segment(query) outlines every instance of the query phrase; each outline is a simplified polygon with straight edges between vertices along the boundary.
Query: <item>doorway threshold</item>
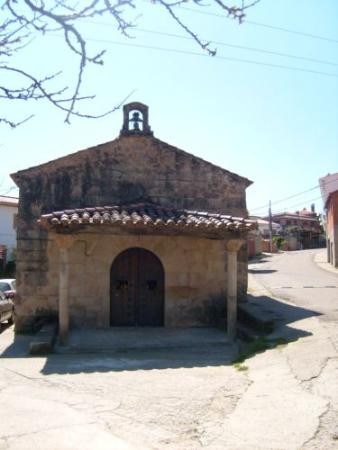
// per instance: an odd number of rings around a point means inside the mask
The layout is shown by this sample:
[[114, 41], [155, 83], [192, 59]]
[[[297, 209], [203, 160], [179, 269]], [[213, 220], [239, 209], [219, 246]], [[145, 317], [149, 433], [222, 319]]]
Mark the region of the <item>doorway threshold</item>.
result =
[[57, 353], [89, 353], [118, 352], [130, 350], [182, 349], [212, 348], [225, 346], [235, 348], [238, 344], [230, 343], [224, 330], [211, 327], [175, 328], [153, 327], [110, 327], [112, 328], [92, 329], [71, 329], [69, 333], [68, 346], [61, 346], [57, 340], [54, 351]]

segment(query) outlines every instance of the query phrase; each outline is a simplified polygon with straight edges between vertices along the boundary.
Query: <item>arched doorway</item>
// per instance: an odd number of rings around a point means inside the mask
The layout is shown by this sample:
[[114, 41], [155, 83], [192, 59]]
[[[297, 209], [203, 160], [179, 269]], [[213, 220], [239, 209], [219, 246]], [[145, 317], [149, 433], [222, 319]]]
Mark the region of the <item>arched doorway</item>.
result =
[[164, 270], [161, 262], [158, 257], [151, 252], [141, 248], [130, 248], [119, 254], [115, 259], [111, 267], [111, 281], [110, 298], [111, 302], [110, 315], [110, 326], [164, 326]]

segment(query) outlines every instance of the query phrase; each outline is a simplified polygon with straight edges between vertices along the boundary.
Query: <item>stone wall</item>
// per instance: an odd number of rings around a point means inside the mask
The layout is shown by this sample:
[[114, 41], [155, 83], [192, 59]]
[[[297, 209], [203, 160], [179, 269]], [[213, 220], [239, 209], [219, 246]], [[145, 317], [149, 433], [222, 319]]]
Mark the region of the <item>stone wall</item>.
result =
[[[75, 241], [70, 250], [70, 271], [69, 282], [71, 326], [109, 327], [110, 313], [110, 271], [113, 260], [121, 251], [133, 247], [140, 247], [151, 251], [161, 259], [165, 273], [165, 326], [171, 327], [180, 326], [198, 326], [215, 324], [217, 317], [225, 316], [226, 302], [226, 254], [224, 241], [187, 237], [111, 235], [81, 234], [76, 236]], [[59, 271], [59, 250], [56, 243], [51, 239], [48, 243], [48, 251], [49, 269], [45, 286], [40, 288], [39, 296], [32, 292], [26, 294], [26, 301], [21, 304], [19, 314], [25, 322], [34, 310], [43, 307], [47, 310], [57, 312]]]
[[246, 215], [245, 188], [250, 184], [248, 180], [204, 161], [152, 137], [138, 136], [121, 137], [109, 143], [76, 153], [26, 171], [19, 172], [13, 176], [21, 189], [20, 202], [21, 214], [36, 215], [54, 210], [61, 210], [69, 208], [145, 202], [153, 203], [167, 207], [193, 209], [201, 211], [220, 212], [242, 217]]
[[[49, 293], [50, 286], [58, 282], [58, 278], [50, 279], [56, 256], [46, 253], [49, 242], [48, 233], [37, 224], [37, 220], [43, 213], [70, 208], [137, 203], [135, 202], [153, 203], [167, 207], [182, 208], [226, 213], [235, 216], [246, 217], [245, 188], [250, 184], [248, 180], [204, 161], [152, 137], [140, 136], [129, 136], [79, 152], [13, 175], [14, 179], [20, 188], [18, 232], [17, 271], [18, 275], [17, 330], [24, 330], [29, 324], [28, 317], [38, 313], [54, 309], [52, 297]], [[239, 294], [243, 299], [246, 290], [247, 276], [246, 254], [245, 249], [240, 253], [239, 274]]]

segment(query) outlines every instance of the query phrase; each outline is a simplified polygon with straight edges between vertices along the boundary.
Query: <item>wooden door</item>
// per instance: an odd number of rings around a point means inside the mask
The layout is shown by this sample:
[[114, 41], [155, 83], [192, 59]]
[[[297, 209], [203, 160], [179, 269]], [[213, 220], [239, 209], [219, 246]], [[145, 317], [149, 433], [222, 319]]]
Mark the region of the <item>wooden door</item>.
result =
[[112, 326], [162, 326], [164, 323], [164, 271], [160, 260], [151, 252], [147, 250], [139, 248], [131, 248], [121, 253], [114, 261], [111, 268], [111, 307], [110, 322]]

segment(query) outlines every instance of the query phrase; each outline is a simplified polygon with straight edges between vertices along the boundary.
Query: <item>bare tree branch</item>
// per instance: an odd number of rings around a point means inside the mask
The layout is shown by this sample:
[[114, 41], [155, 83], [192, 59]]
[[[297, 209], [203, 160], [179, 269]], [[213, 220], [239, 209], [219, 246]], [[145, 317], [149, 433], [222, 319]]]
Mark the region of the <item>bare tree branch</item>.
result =
[[3, 123], [11, 127], [11, 128], [15, 128], [20, 125], [27, 121], [33, 117], [33, 115], [27, 117], [26, 118], [19, 122], [14, 122], [9, 120], [5, 118], [0, 117], [0, 123]]
[[[85, 20], [89, 20], [99, 16], [111, 18], [113, 24], [122, 35], [130, 37], [129, 32], [136, 24], [126, 19], [129, 11], [141, 11], [140, 1], [134, 0], [63, 0], [21, 0], [4, 0], [0, 8], [3, 18], [0, 22], [0, 73], [6, 74], [10, 73], [15, 74], [21, 85], [13, 87], [6, 85], [0, 85], [0, 99], [18, 101], [46, 100], [58, 109], [65, 113], [65, 122], [69, 123], [72, 116], [91, 118], [103, 117], [119, 108], [125, 100], [102, 114], [94, 115], [80, 111], [78, 105], [83, 100], [93, 99], [95, 95], [82, 95], [83, 76], [88, 64], [103, 65], [105, 50], [92, 54], [88, 52], [86, 38], [80, 30], [79, 25]], [[78, 67], [74, 77], [74, 88], [60, 84], [60, 88], [55, 89], [51, 88], [51, 82], [57, 81], [62, 73], [62, 69], [55, 73], [41, 77], [37, 76], [30, 70], [11, 64], [11, 58], [31, 43], [32, 39], [56, 31], [62, 31], [65, 45], [76, 57], [78, 61]], [[198, 46], [212, 56], [216, 53], [215, 49], [210, 47], [210, 42], [203, 42], [195, 31], [178, 16], [179, 6], [190, 3], [197, 7], [206, 7], [202, 0], [149, 0], [149, 4], [158, 5], [163, 8], [166, 14], [186, 33], [192, 37]], [[261, 0], [240, 1], [240, 6], [230, 6], [226, 0], [211, 0], [211, 3], [216, 5], [226, 12], [229, 17], [242, 23], [247, 9], [257, 4]], [[5, 117], [0, 119], [0, 124], [16, 127], [28, 120], [30, 116], [20, 120], [12, 120]]]

